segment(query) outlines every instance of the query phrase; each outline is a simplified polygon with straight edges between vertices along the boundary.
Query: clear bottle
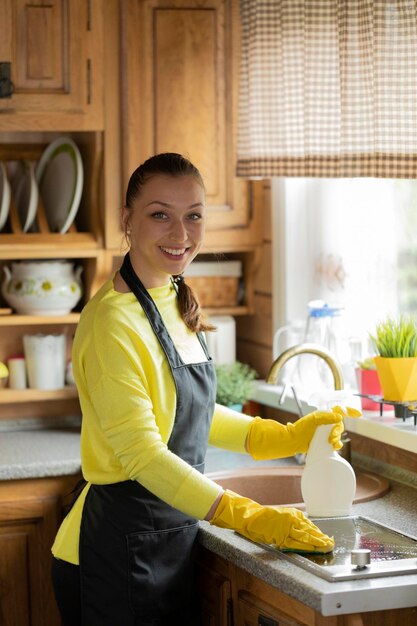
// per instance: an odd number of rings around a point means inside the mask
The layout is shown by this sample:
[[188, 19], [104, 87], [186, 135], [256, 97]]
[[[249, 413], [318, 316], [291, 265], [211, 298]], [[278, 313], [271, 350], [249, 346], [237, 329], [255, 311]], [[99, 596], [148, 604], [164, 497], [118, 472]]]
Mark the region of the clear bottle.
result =
[[[316, 344], [327, 349], [342, 368], [343, 372], [347, 379], [349, 387], [354, 377], [347, 337], [343, 307], [331, 305], [322, 300], [313, 300], [308, 303], [308, 314], [303, 338], [303, 342]], [[309, 354], [302, 354], [297, 360], [297, 373], [303, 388], [311, 393], [317, 390], [324, 390], [331, 387], [333, 379], [331, 372], [327, 364], [317, 356]]]
[[[347, 516], [351, 514], [351, 509], [356, 489], [356, 477], [352, 466], [334, 450], [328, 440], [333, 424], [319, 426], [316, 431], [311, 442], [306, 456], [305, 465], [301, 480], [301, 489], [304, 502], [306, 506], [306, 512], [309, 517], [336, 517]], [[309, 400], [309, 404], [316, 406], [320, 410], [329, 410], [337, 404], [343, 405], [350, 395], [343, 391], [325, 391], [316, 394]]]

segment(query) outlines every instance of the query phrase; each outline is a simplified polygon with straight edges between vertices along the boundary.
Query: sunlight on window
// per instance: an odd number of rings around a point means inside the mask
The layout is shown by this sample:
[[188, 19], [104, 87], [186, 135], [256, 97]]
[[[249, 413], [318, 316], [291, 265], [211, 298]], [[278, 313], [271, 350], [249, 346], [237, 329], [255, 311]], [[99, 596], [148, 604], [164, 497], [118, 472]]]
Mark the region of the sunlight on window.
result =
[[347, 337], [363, 338], [365, 349], [369, 332], [373, 332], [376, 322], [388, 314], [417, 314], [417, 182], [409, 180], [365, 179], [326, 179], [288, 178], [275, 180], [273, 188], [279, 186], [280, 193], [273, 194], [274, 209], [280, 212], [281, 232], [275, 233], [284, 266], [284, 282], [277, 291], [284, 304], [281, 308], [286, 314], [282, 323], [306, 320], [308, 301], [319, 299], [344, 308], [344, 331]]

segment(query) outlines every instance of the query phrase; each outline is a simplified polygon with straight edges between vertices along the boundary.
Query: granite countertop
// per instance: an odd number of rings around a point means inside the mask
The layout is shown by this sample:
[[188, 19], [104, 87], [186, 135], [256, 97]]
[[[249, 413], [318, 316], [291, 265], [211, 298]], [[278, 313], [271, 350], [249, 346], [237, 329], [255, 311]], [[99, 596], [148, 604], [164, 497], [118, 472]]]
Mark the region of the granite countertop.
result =
[[34, 430], [0, 432], [0, 480], [26, 479], [77, 474], [81, 470], [80, 457], [80, 434], [78, 429], [54, 429]]
[[[417, 596], [417, 575], [395, 576], [362, 580], [330, 583], [304, 570], [276, 553], [255, 544], [231, 531], [210, 526], [207, 522], [201, 522], [200, 541], [203, 546], [285, 593], [325, 615], [331, 615], [415, 605]], [[36, 430], [0, 432], [0, 480], [20, 479], [77, 474], [80, 470], [79, 429], [48, 428], [43, 430]], [[391, 491], [382, 498], [370, 502], [353, 505], [353, 514], [368, 517], [402, 532], [417, 536], [417, 474], [399, 470], [381, 463], [375, 464], [370, 458], [354, 455], [353, 462], [366, 470], [385, 475], [391, 482]], [[213, 448], [208, 451], [206, 466], [208, 472], [242, 466], [295, 464], [292, 459], [274, 462], [255, 462], [247, 456], [221, 451]], [[410, 605], [410, 597], [414, 599]]]

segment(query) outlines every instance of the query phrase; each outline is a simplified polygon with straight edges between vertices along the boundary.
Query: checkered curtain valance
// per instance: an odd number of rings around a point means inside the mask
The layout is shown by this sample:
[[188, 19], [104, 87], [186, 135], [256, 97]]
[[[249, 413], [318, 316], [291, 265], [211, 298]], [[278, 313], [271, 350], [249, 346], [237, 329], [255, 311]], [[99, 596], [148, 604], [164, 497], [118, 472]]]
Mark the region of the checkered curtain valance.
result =
[[242, 177], [260, 177], [283, 176], [417, 178], [417, 13], [416, 0], [240, 0], [242, 36], [237, 172]]

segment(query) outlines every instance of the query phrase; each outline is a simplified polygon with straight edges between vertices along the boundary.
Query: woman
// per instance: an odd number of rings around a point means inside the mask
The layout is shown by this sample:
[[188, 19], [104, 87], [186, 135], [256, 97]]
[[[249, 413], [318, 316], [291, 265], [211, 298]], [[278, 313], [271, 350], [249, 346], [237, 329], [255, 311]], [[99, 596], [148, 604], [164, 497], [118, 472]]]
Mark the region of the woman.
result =
[[198, 626], [193, 583], [193, 557], [199, 519], [237, 530], [249, 538], [289, 548], [330, 551], [334, 543], [296, 509], [273, 510], [222, 489], [202, 474], [207, 443], [250, 454], [255, 458], [273, 458], [306, 451], [318, 423], [334, 423], [332, 443], [339, 448], [343, 414], [317, 412], [285, 427], [269, 420], [249, 417], [215, 405], [215, 374], [202, 333], [212, 330], [181, 275], [202, 247], [206, 217], [204, 184], [197, 169], [184, 157], [170, 153], [153, 156], [136, 169], [129, 182], [122, 218], [129, 249], [120, 270], [97, 293], [82, 311], [73, 346], [73, 367], [83, 415], [81, 435], [82, 470], [87, 483], [63, 522], [53, 545], [53, 579], [57, 600], [65, 626], [176, 626]]

